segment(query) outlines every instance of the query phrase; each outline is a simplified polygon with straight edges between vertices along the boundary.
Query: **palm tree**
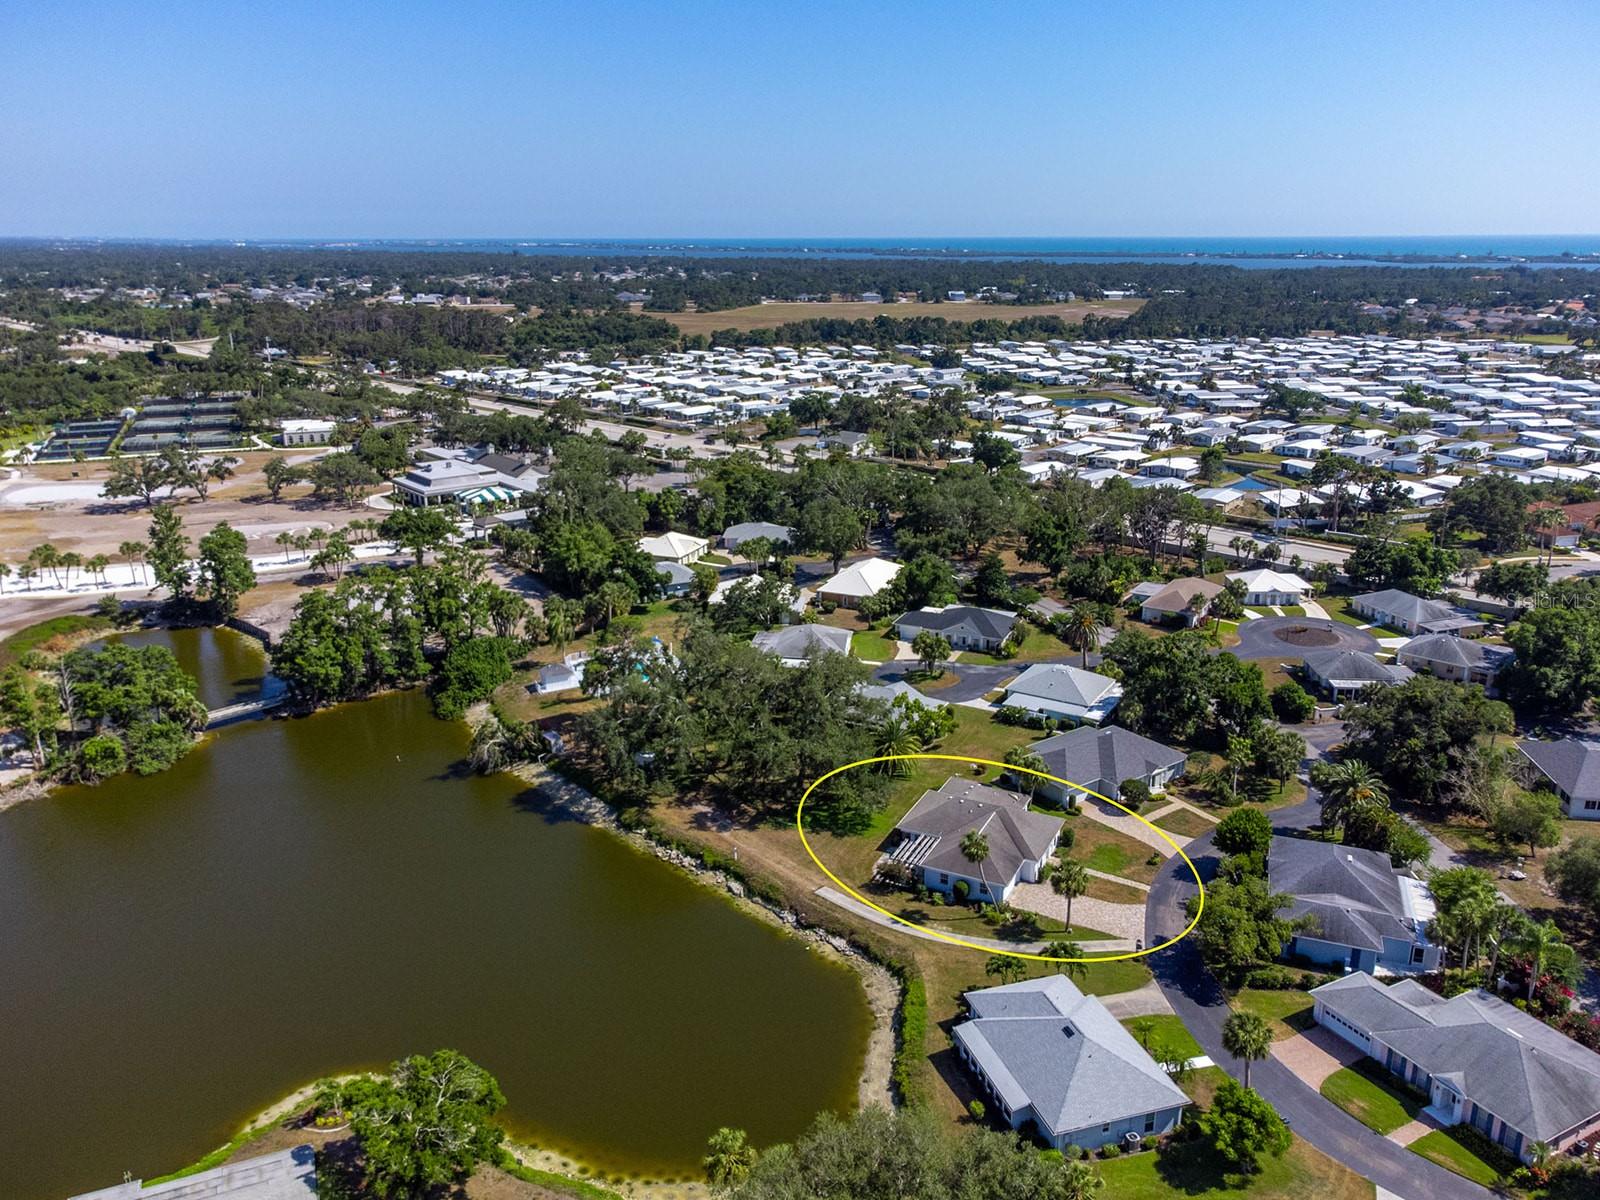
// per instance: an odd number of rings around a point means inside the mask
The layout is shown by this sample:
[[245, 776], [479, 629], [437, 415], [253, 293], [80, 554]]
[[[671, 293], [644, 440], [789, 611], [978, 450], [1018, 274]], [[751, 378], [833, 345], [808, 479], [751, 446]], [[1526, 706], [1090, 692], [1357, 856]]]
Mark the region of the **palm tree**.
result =
[[110, 563], [110, 557], [102, 552], [91, 557], [84, 563], [87, 570], [103, 585], [106, 581], [106, 570]]
[[[912, 731], [908, 722], [902, 716], [890, 716], [878, 730], [877, 753], [881, 756], [907, 756], [917, 754], [922, 748], [922, 742]], [[909, 774], [911, 764], [904, 758], [897, 758], [893, 761], [878, 764], [880, 769], [899, 778]]]
[[960, 851], [963, 857], [975, 867], [987, 860], [990, 854], [990, 847], [986, 837], [980, 830], [974, 829], [967, 832], [960, 841]]
[[1251, 1062], [1264, 1059], [1271, 1053], [1272, 1031], [1265, 1019], [1253, 1013], [1239, 1012], [1228, 1016], [1223, 1029], [1223, 1046], [1228, 1053], [1244, 1061], [1244, 1087], [1250, 1088]]
[[4, 581], [13, 574], [13, 569], [7, 564], [0, 563], [0, 594], [4, 593]]
[[706, 1154], [702, 1161], [707, 1180], [713, 1192], [721, 1194], [730, 1192], [747, 1179], [757, 1159], [757, 1152], [748, 1142], [747, 1134], [741, 1129], [722, 1127], [717, 1130], [708, 1141]]
[[1064, 859], [1059, 862], [1051, 876], [1051, 888], [1066, 900], [1066, 923], [1070, 934], [1072, 923], [1072, 902], [1087, 891], [1091, 877], [1086, 866], [1080, 862]]
[[1328, 829], [1341, 827], [1352, 815], [1368, 809], [1389, 807], [1389, 799], [1384, 782], [1364, 763], [1357, 759], [1326, 766], [1319, 771], [1317, 784], [1321, 792], [1321, 824]]
[[1060, 1200], [1092, 1200], [1105, 1185], [1105, 1181], [1087, 1161], [1078, 1160], [1059, 1163], [1051, 1191]]
[[[1553, 562], [1555, 539], [1553, 532], [1565, 522], [1566, 518], [1562, 510], [1550, 507], [1537, 509], [1531, 516], [1530, 523], [1537, 533], [1550, 533], [1546, 545], [1541, 548], [1541, 557], [1546, 563]], [[1547, 551], [1548, 557], [1544, 558]]]
[[985, 974], [992, 978], [999, 978], [1003, 983], [1008, 984], [1020, 979], [1026, 969], [1021, 960], [1010, 954], [992, 954], [985, 963]]
[[1087, 979], [1088, 963], [1081, 961], [1085, 956], [1085, 949], [1079, 942], [1068, 940], [1052, 940], [1044, 945], [1041, 952], [1048, 957], [1063, 960], [1056, 964], [1061, 972], [1069, 978]]
[[1007, 765], [1019, 769], [1013, 773], [1019, 786], [1030, 798], [1034, 795], [1041, 780], [1041, 776], [1031, 772], [1043, 772], [1046, 765], [1042, 757], [1022, 746], [1010, 748], [1004, 755], [1004, 761]]
[[118, 552], [128, 563], [131, 567], [136, 561], [139, 565], [141, 581], [148, 583], [148, 579], [144, 564], [144, 557], [148, 550], [147, 546], [143, 541], [131, 540], [122, 542], [118, 548]]
[[1087, 654], [1092, 651], [1098, 651], [1101, 643], [1101, 624], [1097, 610], [1091, 604], [1081, 603], [1070, 610], [1063, 623], [1064, 639], [1068, 645], [1082, 652], [1081, 666], [1087, 669]]
[[1538, 981], [1549, 963], [1560, 951], [1568, 949], [1561, 933], [1552, 920], [1548, 919], [1541, 923], [1529, 923], [1519, 936], [1515, 946], [1516, 950], [1529, 958], [1529, 974], [1527, 1000], [1532, 1001]]
[[290, 550], [296, 546], [296, 534], [291, 530], [283, 530], [275, 537], [275, 543], [283, 547], [285, 556], [285, 563], [289, 561]]
[[1490, 991], [1497, 991], [1495, 982], [1497, 977], [1499, 960], [1503, 949], [1514, 946], [1525, 934], [1529, 919], [1516, 906], [1497, 901], [1494, 910], [1494, 920], [1488, 934], [1490, 945], [1490, 952], [1485, 985]]

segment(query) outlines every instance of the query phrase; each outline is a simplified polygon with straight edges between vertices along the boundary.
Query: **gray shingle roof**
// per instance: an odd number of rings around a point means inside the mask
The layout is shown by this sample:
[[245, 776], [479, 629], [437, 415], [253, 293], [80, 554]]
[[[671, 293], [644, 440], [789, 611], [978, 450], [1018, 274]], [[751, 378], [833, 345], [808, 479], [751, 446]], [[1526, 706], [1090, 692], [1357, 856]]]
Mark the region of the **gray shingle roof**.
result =
[[1431, 1075], [1447, 1077], [1464, 1095], [1532, 1140], [1549, 1140], [1600, 1115], [1600, 1057], [1533, 1017], [1479, 989], [1444, 1000], [1411, 980], [1386, 987], [1367, 974], [1355, 973], [1318, 988], [1311, 993], [1329, 1009], [1377, 1037]]
[[1303, 664], [1318, 677], [1331, 682], [1349, 683], [1358, 682], [1381, 683], [1400, 683], [1414, 674], [1408, 667], [1380, 663], [1373, 655], [1358, 651], [1334, 649], [1307, 653], [1303, 657]]
[[1051, 700], [1086, 707], [1092, 706], [1118, 684], [1111, 678], [1064, 664], [1039, 663], [1032, 665], [1006, 687], [1008, 693]]
[[1449, 604], [1441, 601], [1425, 599], [1398, 589], [1386, 589], [1359, 595], [1352, 598], [1352, 603], [1388, 614], [1408, 623], [1420, 624], [1456, 616], [1457, 610]]
[[1526, 740], [1518, 743], [1522, 753], [1563, 792], [1577, 802], [1600, 798], [1600, 743], [1572, 738], [1556, 741]]
[[1030, 1105], [1038, 1124], [1056, 1136], [1149, 1112], [1184, 1106], [1190, 1101], [1096, 998], [1087, 996], [1063, 976], [1057, 975], [966, 993], [972, 1019], [955, 1026], [954, 1035], [976, 1061], [1014, 1112]]
[[1285, 916], [1295, 918], [1309, 913], [1317, 918], [1321, 929], [1310, 935], [1341, 945], [1382, 951], [1384, 935], [1406, 942], [1414, 941], [1412, 918], [1406, 907], [1402, 883], [1387, 854], [1302, 838], [1273, 836], [1268, 853], [1268, 875], [1270, 891], [1295, 897]]
[[1003, 640], [1009, 635], [1016, 621], [1016, 613], [970, 606], [952, 605], [941, 608], [925, 608], [901, 614], [895, 621], [895, 625], [908, 625], [936, 631], [944, 631], [968, 622], [984, 637]]
[[1497, 669], [1505, 665], [1515, 653], [1507, 648], [1463, 638], [1447, 633], [1436, 633], [1412, 638], [1398, 653], [1407, 658], [1452, 665], [1464, 668], [1478, 668]]
[[776, 543], [793, 541], [794, 530], [790, 527], [770, 522], [752, 521], [731, 525], [723, 531], [721, 536], [725, 542], [735, 545], [738, 543], [760, 537], [765, 537]]
[[1102, 793], [1113, 794], [1124, 779], [1145, 777], [1162, 768], [1179, 767], [1187, 760], [1185, 753], [1120, 727], [1097, 728], [1082, 726], [1074, 730], [1054, 735], [1032, 744], [1028, 747], [1043, 758], [1047, 773]]
[[[916, 860], [920, 866], [976, 878], [996, 888], [1011, 884], [1023, 862], [1040, 860], [1053, 847], [1064, 820], [1029, 811], [1026, 797], [960, 777], [952, 776], [938, 789], [927, 791], [897, 824], [896, 830], [906, 837], [935, 839], [931, 849], [925, 849]], [[975, 866], [961, 853], [960, 842], [967, 832], [980, 831], [988, 842], [990, 856]]]

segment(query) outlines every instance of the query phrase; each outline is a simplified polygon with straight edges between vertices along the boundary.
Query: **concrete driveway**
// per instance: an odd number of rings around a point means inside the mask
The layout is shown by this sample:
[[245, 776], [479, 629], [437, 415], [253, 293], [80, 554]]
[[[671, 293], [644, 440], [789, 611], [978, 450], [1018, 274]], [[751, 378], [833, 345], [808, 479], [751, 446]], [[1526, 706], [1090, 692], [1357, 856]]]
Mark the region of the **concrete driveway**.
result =
[[1315, 1028], [1273, 1044], [1272, 1055], [1311, 1088], [1319, 1090], [1323, 1082], [1338, 1070], [1353, 1065], [1363, 1057], [1356, 1048], [1323, 1027]]

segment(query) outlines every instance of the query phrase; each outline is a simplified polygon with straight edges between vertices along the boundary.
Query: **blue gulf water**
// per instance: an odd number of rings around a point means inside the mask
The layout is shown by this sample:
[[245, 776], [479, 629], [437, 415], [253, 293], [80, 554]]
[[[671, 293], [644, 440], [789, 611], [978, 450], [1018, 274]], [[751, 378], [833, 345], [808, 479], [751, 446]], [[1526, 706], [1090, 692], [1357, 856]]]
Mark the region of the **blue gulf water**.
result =
[[1034, 259], [1050, 262], [1193, 262], [1255, 269], [1330, 266], [1435, 266], [1492, 267], [1524, 262], [1600, 267], [1600, 234], [1257, 237], [1072, 237], [644, 238], [324, 239], [253, 240], [248, 245], [373, 249], [505, 252], [533, 255], [638, 255], [711, 258], [810, 257], [838, 259], [921, 258], [952, 260]]

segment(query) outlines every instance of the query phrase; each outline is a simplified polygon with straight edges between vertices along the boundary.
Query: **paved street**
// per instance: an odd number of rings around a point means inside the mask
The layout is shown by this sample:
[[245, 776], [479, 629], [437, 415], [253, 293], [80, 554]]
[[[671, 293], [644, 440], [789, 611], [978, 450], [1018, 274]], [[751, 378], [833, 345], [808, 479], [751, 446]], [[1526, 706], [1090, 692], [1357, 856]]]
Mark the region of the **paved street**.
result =
[[[1403, 1200], [1487, 1200], [1495, 1194], [1434, 1164], [1370, 1130], [1324, 1098], [1282, 1062], [1273, 1057], [1252, 1066], [1252, 1084], [1292, 1126], [1296, 1133], [1325, 1153]], [[1149, 958], [1156, 980], [1172, 1007], [1209, 1056], [1233, 1076], [1243, 1079], [1243, 1064], [1224, 1051], [1221, 1028], [1230, 1011], [1220, 988], [1204, 964], [1192, 937]], [[1175, 858], [1160, 872], [1153, 886], [1146, 922], [1146, 943], [1156, 944], [1178, 934], [1186, 922], [1183, 905], [1196, 889], [1187, 867]], [[1271, 814], [1280, 831], [1304, 828], [1316, 821], [1318, 806], [1314, 795], [1301, 804]], [[1186, 848], [1206, 880], [1213, 877], [1218, 861], [1209, 832]]]

